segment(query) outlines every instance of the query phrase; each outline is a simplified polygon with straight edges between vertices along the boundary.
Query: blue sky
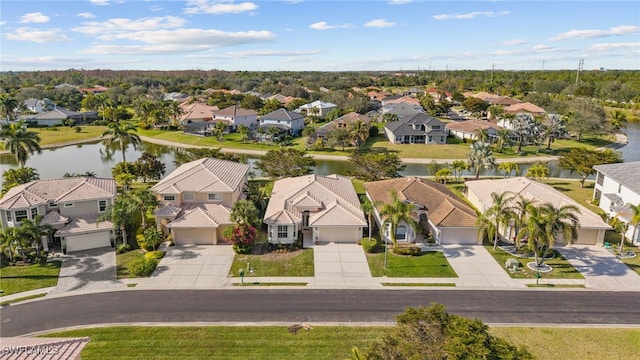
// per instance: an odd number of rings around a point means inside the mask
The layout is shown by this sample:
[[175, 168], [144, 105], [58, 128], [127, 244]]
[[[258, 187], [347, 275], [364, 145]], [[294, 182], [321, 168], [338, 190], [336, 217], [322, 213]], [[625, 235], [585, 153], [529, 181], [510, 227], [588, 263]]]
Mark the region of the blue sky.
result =
[[61, 69], [141, 69], [146, 70], [207, 69], [260, 71], [425, 70], [503, 69], [507, 70], [576, 69], [580, 59], [584, 59], [584, 69], [602, 68], [640, 70], [640, 1], [436, 1], [387, 0], [365, 1], [336, 1], [288, 0], [274, 1], [190, 0], [182, 1], [106, 0], [44, 1], [2, 0], [0, 7], [0, 69], [18, 71]]

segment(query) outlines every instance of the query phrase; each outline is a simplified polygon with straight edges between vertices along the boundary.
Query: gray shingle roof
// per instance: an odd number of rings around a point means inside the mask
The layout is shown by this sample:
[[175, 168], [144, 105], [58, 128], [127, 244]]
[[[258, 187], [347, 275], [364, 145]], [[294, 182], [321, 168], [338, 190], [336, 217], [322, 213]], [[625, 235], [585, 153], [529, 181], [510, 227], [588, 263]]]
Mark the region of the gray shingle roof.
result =
[[274, 120], [289, 121], [304, 118], [304, 115], [302, 114], [286, 110], [287, 109], [280, 108], [262, 116], [259, 118], [262, 119]]
[[593, 169], [622, 184], [634, 192], [640, 195], [640, 161], [635, 162], [621, 163], [612, 164], [598, 165], [593, 167]]

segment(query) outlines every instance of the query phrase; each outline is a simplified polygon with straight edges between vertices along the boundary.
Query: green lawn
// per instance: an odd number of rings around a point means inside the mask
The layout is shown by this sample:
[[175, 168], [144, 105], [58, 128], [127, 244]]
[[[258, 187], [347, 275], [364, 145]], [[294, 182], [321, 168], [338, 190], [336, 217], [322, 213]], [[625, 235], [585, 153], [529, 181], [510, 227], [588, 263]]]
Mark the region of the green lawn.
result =
[[[492, 245], [484, 246], [498, 263], [503, 267], [504, 267], [507, 260], [513, 258], [517, 259], [520, 265], [518, 269], [514, 274], [505, 268], [505, 270], [512, 278], [521, 279], [536, 279], [536, 272], [527, 267], [527, 263], [535, 261], [533, 258], [519, 258], [499, 249], [494, 251]], [[547, 260], [543, 263], [550, 265], [553, 269], [551, 272], [541, 274], [543, 279], [585, 279], [561, 254], [554, 250], [555, 256], [553, 259]]]
[[[314, 277], [314, 258], [312, 249], [302, 249], [291, 252], [277, 253], [274, 252], [260, 255], [244, 255], [236, 254], [230, 272], [230, 276], [239, 277], [239, 270], [244, 268], [246, 278], [250, 281], [251, 276], [256, 277]], [[253, 274], [246, 274], [247, 262], [254, 271]]]
[[45, 263], [21, 266], [7, 266], [0, 268], [0, 289], [3, 290], [3, 295], [8, 295], [31, 290], [48, 287], [52, 287], [57, 285], [61, 265], [61, 261], [51, 261]]
[[419, 256], [398, 255], [393, 253], [390, 247], [387, 256], [387, 269], [384, 268], [384, 253], [372, 254], [367, 254], [367, 259], [371, 273], [373, 277], [380, 277], [384, 276], [393, 277], [438, 277], [457, 277], [457, 275], [442, 253], [437, 251], [423, 253]]
[[594, 181], [585, 181], [585, 188], [582, 188], [579, 181], [575, 180], [546, 179], [542, 181], [582, 205], [588, 209], [598, 214], [602, 214], [603, 210], [591, 203], [594, 189]]
[[118, 279], [127, 278], [136, 278], [129, 273], [128, 267], [128, 263], [136, 258], [144, 258], [144, 253], [141, 249], [136, 249], [131, 251], [124, 253], [116, 255], [116, 263], [117, 277]]
[[107, 128], [106, 126], [80, 126], [82, 130], [79, 134], [75, 132], [75, 128], [69, 127], [54, 127], [30, 129], [30, 131], [37, 133], [41, 140], [40, 142], [40, 146], [44, 146], [85, 140], [94, 138], [101, 137], [104, 132]]
[[[203, 359], [208, 358], [227, 359], [350, 359], [352, 346], [364, 349], [375, 339], [382, 335], [388, 327], [359, 327], [314, 326], [310, 331], [302, 330], [296, 335], [289, 333], [286, 326], [210, 327], [105, 327], [80, 329], [48, 334], [49, 337], [91, 337], [90, 341], [81, 353], [82, 359]], [[640, 343], [640, 329], [592, 328], [570, 328], [506, 327], [491, 327], [490, 332], [513, 343], [527, 346], [530, 352], [539, 360], [569, 359], [596, 360], [605, 359], [636, 359]]]
[[620, 260], [624, 263], [633, 270], [640, 275], [640, 249], [637, 247], [632, 246], [628, 248], [635, 253], [636, 253], [636, 257], [632, 258], [624, 258]]

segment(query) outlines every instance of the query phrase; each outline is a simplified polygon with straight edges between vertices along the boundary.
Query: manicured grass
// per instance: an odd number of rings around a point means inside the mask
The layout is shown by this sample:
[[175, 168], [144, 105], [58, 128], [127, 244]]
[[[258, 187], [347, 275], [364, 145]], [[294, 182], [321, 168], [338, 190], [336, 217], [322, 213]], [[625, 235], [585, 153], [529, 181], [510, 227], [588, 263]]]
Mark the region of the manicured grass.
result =
[[631, 268], [634, 271], [640, 275], [640, 250], [636, 247], [629, 247], [629, 250], [634, 252], [635, 254], [636, 252], [636, 257], [632, 258], [622, 258], [621, 261]]
[[[229, 274], [235, 277], [239, 277], [240, 268], [245, 270], [245, 278], [247, 282], [251, 282], [251, 277], [268, 277], [272, 276], [297, 277], [310, 277], [314, 276], [314, 258], [312, 249], [303, 249], [288, 253], [271, 253], [259, 255], [244, 255], [236, 254]], [[252, 274], [246, 273], [248, 262], [253, 270]]]
[[384, 286], [406, 287], [441, 287], [439, 286], [446, 287], [454, 287], [457, 285], [454, 283], [380, 283]]
[[356, 192], [357, 195], [360, 196], [365, 196], [366, 192], [364, 185], [364, 181], [359, 179], [353, 178], [352, 179], [352, 183]]
[[130, 274], [127, 266], [129, 262], [137, 258], [144, 258], [144, 253], [141, 249], [137, 249], [128, 252], [116, 255], [116, 263], [117, 277], [118, 279], [127, 278], [136, 278], [131, 274]]
[[390, 247], [387, 256], [387, 269], [384, 268], [384, 253], [372, 254], [367, 254], [367, 259], [371, 273], [373, 277], [380, 277], [384, 276], [393, 277], [457, 277], [457, 275], [442, 253], [437, 251], [423, 253], [419, 256], [398, 255], [393, 253]]
[[580, 204], [584, 206], [588, 209], [598, 214], [604, 213], [603, 210], [591, 203], [594, 189], [594, 181], [585, 181], [585, 188], [582, 188], [579, 181], [571, 180], [548, 179], [542, 181]]
[[526, 284], [527, 287], [538, 288], [585, 288], [585, 286], [580, 284]]
[[274, 286], [305, 286], [309, 283], [303, 282], [246, 282], [244, 283], [233, 283], [233, 286], [267, 286], [265, 287]]
[[82, 131], [77, 134], [75, 128], [71, 127], [64, 127], [62, 126], [58, 127], [40, 128], [30, 129], [30, 131], [37, 133], [41, 140], [40, 142], [40, 146], [44, 146], [56, 144], [61, 144], [70, 142], [81, 141], [101, 137], [104, 132], [107, 128], [106, 126], [84, 126], [80, 125]]
[[16, 299], [4, 301], [0, 302], [0, 306], [4, 306], [9, 304], [14, 303], [20, 302], [37, 298], [43, 297], [47, 295], [46, 293], [40, 293], [42, 294], [38, 294], [22, 297]]
[[3, 295], [8, 295], [31, 290], [48, 287], [52, 287], [57, 285], [61, 265], [61, 261], [52, 261], [44, 263], [21, 266], [7, 266], [0, 268], [0, 287], [3, 291]]
[[[515, 273], [511, 273], [508, 269], [505, 268], [505, 272], [509, 274], [512, 278], [521, 279], [536, 279], [536, 272], [527, 267], [527, 263], [535, 261], [533, 258], [519, 258], [499, 249], [493, 250], [493, 245], [485, 246], [485, 247], [498, 263], [504, 268], [505, 264], [508, 259], [517, 259], [520, 265]], [[548, 273], [542, 273], [542, 279], [585, 279], [559, 252], [554, 250], [555, 257], [553, 259], [545, 260], [544, 263], [551, 266], [554, 269]]]
[[352, 347], [366, 348], [369, 343], [380, 335], [382, 327], [333, 327], [315, 326], [310, 330], [302, 330], [295, 334], [290, 333], [287, 326], [225, 327], [215, 327], [119, 327], [80, 329], [47, 335], [54, 337], [60, 336], [71, 337], [89, 336], [91, 340], [81, 353], [82, 360], [123, 358], [130, 359], [345, 359], [350, 357]]
[[525, 345], [537, 359], [573, 359], [590, 360], [613, 359], [637, 359], [640, 346], [640, 329], [596, 328], [557, 328], [491, 327], [489, 333], [503, 338], [515, 344]]

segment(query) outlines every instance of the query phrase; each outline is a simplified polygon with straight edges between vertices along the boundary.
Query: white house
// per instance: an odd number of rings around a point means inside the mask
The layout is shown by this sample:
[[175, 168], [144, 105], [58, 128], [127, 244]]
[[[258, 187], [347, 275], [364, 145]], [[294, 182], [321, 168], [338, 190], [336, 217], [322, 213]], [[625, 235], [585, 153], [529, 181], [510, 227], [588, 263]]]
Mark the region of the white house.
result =
[[333, 110], [337, 109], [338, 105], [331, 103], [327, 102], [323, 102], [319, 100], [317, 100], [310, 103], [302, 105], [296, 109], [296, 112], [303, 113], [309, 115], [315, 115], [322, 118], [324, 117]]
[[257, 118], [257, 112], [251, 109], [245, 109], [235, 105], [233, 105], [226, 108], [220, 110], [216, 110], [212, 111], [213, 118], [213, 122], [222, 121], [231, 126], [235, 130], [240, 125], [246, 125], [249, 129], [253, 129], [258, 125]]
[[304, 115], [281, 108], [261, 116], [259, 120], [260, 126], [263, 127], [278, 126], [286, 129], [293, 135], [297, 135], [304, 127]]
[[[610, 216], [618, 216], [622, 221], [629, 222], [631, 215], [630, 205], [637, 206], [640, 202], [640, 161], [636, 162], [621, 163], [601, 165], [597, 165], [593, 167], [597, 172], [593, 196], [594, 201], [598, 202], [598, 206], [606, 212]], [[634, 227], [630, 225], [627, 234], [627, 238], [632, 240], [632, 244], [640, 242], [640, 229], [634, 233], [637, 238], [633, 239]]]

